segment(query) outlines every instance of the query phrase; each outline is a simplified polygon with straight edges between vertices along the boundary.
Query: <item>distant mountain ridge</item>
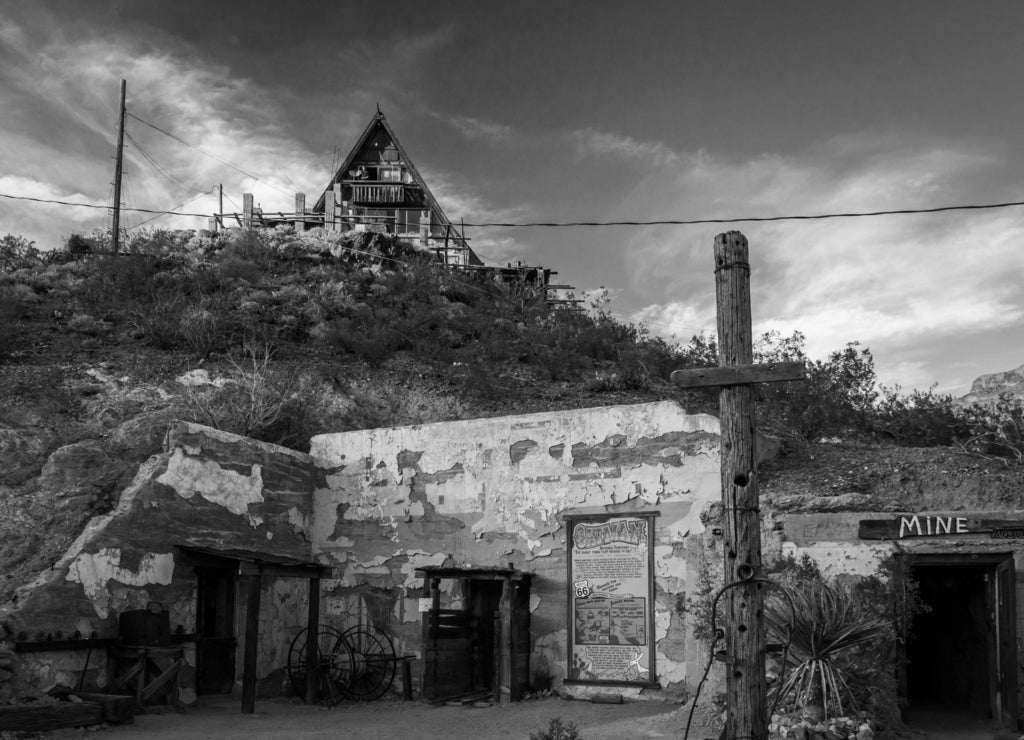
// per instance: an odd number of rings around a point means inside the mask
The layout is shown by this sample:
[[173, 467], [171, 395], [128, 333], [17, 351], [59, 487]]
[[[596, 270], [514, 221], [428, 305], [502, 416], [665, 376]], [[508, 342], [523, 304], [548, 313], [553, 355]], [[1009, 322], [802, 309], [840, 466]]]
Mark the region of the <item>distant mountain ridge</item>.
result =
[[1001, 394], [1008, 392], [1019, 398], [1024, 399], [1024, 364], [1015, 369], [1003, 372], [982, 375], [975, 379], [968, 394], [959, 399], [959, 404], [968, 405], [975, 403], [988, 403], [998, 399]]

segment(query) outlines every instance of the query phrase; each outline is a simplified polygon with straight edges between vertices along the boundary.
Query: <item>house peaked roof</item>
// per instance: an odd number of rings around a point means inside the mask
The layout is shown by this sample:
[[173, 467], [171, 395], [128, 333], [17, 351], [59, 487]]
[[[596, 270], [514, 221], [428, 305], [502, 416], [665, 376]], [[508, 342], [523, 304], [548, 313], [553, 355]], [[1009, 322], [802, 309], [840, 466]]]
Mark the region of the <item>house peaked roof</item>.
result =
[[[345, 175], [352, 167], [361, 153], [373, 139], [378, 131], [383, 130], [399, 153], [402, 160], [417, 185], [423, 192], [426, 206], [435, 213], [440, 223], [447, 225], [451, 223], [441, 207], [436, 200], [387, 120], [378, 105], [377, 111], [325, 188], [325, 192], [344, 179]], [[322, 192], [314, 207], [314, 212], [323, 212], [325, 196]]]

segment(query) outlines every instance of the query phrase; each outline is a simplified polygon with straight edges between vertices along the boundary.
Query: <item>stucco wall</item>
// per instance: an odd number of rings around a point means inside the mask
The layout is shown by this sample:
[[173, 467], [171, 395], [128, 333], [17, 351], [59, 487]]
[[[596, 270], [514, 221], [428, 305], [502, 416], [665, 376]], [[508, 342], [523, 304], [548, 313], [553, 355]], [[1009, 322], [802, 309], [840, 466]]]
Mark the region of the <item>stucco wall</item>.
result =
[[694, 667], [694, 645], [687, 641], [677, 606], [694, 576], [685, 546], [703, 532], [700, 513], [719, 496], [718, 420], [711, 416], [687, 414], [677, 403], [662, 402], [322, 435], [314, 438], [311, 452], [324, 477], [314, 496], [313, 552], [335, 567], [336, 580], [323, 585], [328, 597], [372, 610], [387, 631], [397, 636], [398, 652], [415, 653], [420, 647], [420, 616], [416, 607], [423, 585], [413, 572], [422, 565], [513, 566], [532, 573], [531, 668], [536, 685], [559, 684], [566, 675], [566, 578], [564, 514], [659, 510], [655, 535], [657, 673], [664, 687], [678, 690]]
[[[11, 638], [37, 640], [61, 633], [67, 639], [77, 630], [82, 636], [115, 637], [120, 612], [145, 608], [150, 601], [160, 602], [169, 612], [171, 630], [196, 631], [196, 580], [194, 568], [182, 561], [177, 545], [247, 551], [310, 561], [311, 557], [309, 532], [315, 469], [308, 455], [181, 421], [170, 427], [163, 452], [144, 463], [112, 512], [93, 519], [61, 559], [30, 584], [20, 590], [17, 599], [3, 607], [2, 617]], [[258, 673], [262, 678], [285, 665], [288, 638], [305, 626], [306, 584], [300, 580], [264, 578], [260, 622], [261, 633]], [[44, 690], [58, 684], [77, 686], [85, 661], [84, 651], [24, 653], [18, 665], [18, 682]], [[107, 683], [105, 656], [92, 655], [85, 686]], [[186, 643], [185, 687], [194, 686], [194, 647]], [[238, 599], [237, 624], [244, 625], [244, 600]], [[238, 645], [239, 675], [243, 645]]]

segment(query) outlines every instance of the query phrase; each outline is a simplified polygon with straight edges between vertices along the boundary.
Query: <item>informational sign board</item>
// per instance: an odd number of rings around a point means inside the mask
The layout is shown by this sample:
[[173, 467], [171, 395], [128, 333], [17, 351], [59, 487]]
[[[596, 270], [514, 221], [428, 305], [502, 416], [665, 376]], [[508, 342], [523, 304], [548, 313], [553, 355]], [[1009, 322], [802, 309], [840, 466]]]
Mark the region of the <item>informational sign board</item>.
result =
[[653, 514], [609, 517], [566, 517], [568, 531], [569, 611], [569, 651], [568, 680], [572, 682], [656, 685], [653, 643]]

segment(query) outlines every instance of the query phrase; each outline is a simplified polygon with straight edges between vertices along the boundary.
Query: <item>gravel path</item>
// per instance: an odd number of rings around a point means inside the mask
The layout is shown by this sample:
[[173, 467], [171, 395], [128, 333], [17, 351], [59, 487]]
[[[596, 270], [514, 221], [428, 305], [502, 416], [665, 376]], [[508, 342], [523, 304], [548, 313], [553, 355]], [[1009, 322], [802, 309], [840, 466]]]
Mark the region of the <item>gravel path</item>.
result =
[[[528, 740], [530, 733], [546, 728], [553, 717], [576, 724], [582, 740], [627, 740], [649, 738], [670, 738], [682, 740], [687, 716], [684, 706], [651, 701], [612, 705], [550, 698], [504, 706], [480, 707], [429, 706], [421, 703], [384, 700], [366, 704], [344, 704], [328, 709], [297, 704], [277, 699], [257, 701], [255, 715], [240, 714], [238, 699], [218, 698], [189, 711], [139, 715], [132, 725], [59, 731], [45, 735], [49, 738], [91, 737], [96, 738], [154, 740], [276, 740], [280, 739], [383, 740], [431, 740], [435, 738], [458, 740]], [[690, 740], [704, 740], [718, 735], [696, 726], [690, 731]]]

